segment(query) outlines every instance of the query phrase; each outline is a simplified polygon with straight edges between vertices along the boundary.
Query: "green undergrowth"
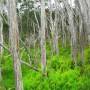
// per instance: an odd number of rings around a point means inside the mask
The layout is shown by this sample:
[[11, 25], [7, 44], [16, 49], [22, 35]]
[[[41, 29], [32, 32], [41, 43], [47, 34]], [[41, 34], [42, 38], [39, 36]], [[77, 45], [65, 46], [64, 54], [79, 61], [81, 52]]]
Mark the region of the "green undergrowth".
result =
[[[60, 54], [58, 55], [51, 55], [51, 52], [49, 47], [47, 47], [47, 77], [43, 76], [42, 75], [40, 72], [35, 71], [29, 67], [25, 65], [22, 65], [22, 70], [23, 80], [24, 90], [90, 90], [90, 49], [89, 47], [85, 49], [85, 65], [81, 66], [76, 66], [76, 68], [72, 62], [71, 58], [70, 49], [68, 48], [60, 48]], [[2, 74], [3, 78], [1, 86], [0, 85], [0, 90], [15, 90], [15, 81], [14, 77], [13, 62], [11, 55], [6, 51], [4, 51], [4, 54], [2, 58]], [[40, 49], [37, 48], [37, 53], [35, 54], [34, 55], [35, 51], [32, 49], [29, 51], [32, 52], [31, 57], [33, 64], [32, 62], [33, 67], [37, 67], [39, 69], [41, 68], [40, 61]], [[27, 62], [29, 62], [27, 52], [26, 53], [24, 49], [21, 49], [21, 54], [20, 52], [21, 59]], [[35, 59], [36, 61], [33, 60]], [[37, 61], [36, 59], [37, 57]]]

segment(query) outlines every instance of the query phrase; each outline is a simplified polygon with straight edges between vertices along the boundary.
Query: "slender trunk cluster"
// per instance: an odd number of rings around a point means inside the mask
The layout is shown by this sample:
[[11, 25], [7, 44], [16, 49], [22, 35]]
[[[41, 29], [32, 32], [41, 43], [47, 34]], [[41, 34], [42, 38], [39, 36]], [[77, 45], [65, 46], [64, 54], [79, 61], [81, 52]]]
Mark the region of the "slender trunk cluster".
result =
[[76, 66], [77, 63], [77, 57], [76, 59], [77, 55], [77, 40], [76, 33], [76, 29], [74, 25], [74, 14], [72, 9], [69, 5], [68, 1], [66, 0], [63, 1], [64, 5], [65, 9], [66, 8], [68, 16], [69, 28], [71, 35], [71, 47], [72, 57]]
[[88, 0], [79, 1], [81, 0], [75, 0], [75, 6], [76, 4], [75, 10], [76, 8], [76, 13], [77, 13], [79, 18], [77, 19], [79, 20], [78, 25], [79, 39], [79, 48], [81, 60], [82, 64], [84, 64], [84, 49], [87, 44], [88, 38], [88, 34], [89, 32], [87, 31], [90, 31], [89, 28], [89, 21], [90, 23], [89, 14], [89, 10], [88, 12], [89, 8], [87, 2], [86, 1]]
[[[58, 4], [57, 0], [56, 1], [55, 11], [54, 13], [52, 5], [50, 5], [50, 10], [51, 8], [50, 13], [50, 19], [51, 27], [50, 25], [51, 29], [50, 27], [51, 31], [52, 39], [53, 48], [53, 52], [57, 54], [59, 54], [59, 50], [58, 41], [59, 36], [58, 38], [58, 15], [59, 13], [57, 5]], [[54, 14], [54, 15], [53, 16], [53, 14]]]

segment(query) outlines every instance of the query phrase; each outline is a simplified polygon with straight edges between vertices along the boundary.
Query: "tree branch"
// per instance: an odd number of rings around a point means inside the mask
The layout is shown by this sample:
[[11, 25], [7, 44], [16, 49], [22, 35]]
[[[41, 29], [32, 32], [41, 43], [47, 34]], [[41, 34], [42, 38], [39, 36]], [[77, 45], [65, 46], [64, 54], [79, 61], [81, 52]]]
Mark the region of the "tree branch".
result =
[[[41, 72], [40, 70], [35, 67], [32, 66], [28, 63], [24, 61], [20, 60], [21, 64], [24, 64], [34, 70], [34, 71]], [[5, 46], [0, 43], [0, 46], [4, 48], [5, 49], [10, 52], [10, 50]]]
[[4, 48], [5, 49], [10, 52], [10, 50], [5, 46], [0, 43], [0, 46]]
[[21, 64], [24, 64], [34, 70], [34, 71], [41, 72], [40, 70], [35, 67], [31, 66], [30, 64], [26, 62], [21, 60], [21, 62], [20, 60]]

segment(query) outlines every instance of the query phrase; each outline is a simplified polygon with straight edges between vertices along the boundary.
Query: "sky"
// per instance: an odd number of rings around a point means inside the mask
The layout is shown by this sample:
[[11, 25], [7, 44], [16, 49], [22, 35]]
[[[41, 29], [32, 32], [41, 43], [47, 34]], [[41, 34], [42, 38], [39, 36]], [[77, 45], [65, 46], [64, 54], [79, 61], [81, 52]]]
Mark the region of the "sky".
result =
[[56, 2], [53, 0], [51, 0], [51, 4], [54, 4]]
[[[76, 0], [68, 0], [69, 4], [73, 7], [75, 6], [74, 1]], [[55, 0], [51, 0], [51, 4], [55, 4]]]

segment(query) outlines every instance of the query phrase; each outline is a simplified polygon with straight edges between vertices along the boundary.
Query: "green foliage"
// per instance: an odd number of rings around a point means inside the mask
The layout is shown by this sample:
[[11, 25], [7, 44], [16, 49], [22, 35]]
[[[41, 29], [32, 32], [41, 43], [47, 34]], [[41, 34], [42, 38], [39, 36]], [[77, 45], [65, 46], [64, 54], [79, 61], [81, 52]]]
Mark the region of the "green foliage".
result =
[[85, 61], [86, 59], [85, 63], [87, 64], [90, 64], [90, 46], [86, 48], [84, 54], [85, 52]]
[[[10, 88], [16, 87], [14, 85], [15, 80], [14, 82], [14, 76], [13, 63], [10, 53], [9, 55], [5, 50], [5, 54], [2, 58], [2, 69], [3, 81], [4, 85], [7, 90]], [[12, 90], [12, 89], [11, 88], [11, 90]]]
[[90, 84], [89, 86], [90, 82], [90, 77], [89, 77], [81, 76], [83, 77], [79, 77], [78, 82], [78, 90], [90, 90]]
[[[70, 55], [70, 51], [67, 47], [66, 49], [61, 48], [60, 50], [60, 54], [59, 55], [55, 55], [51, 57], [53, 58], [48, 57], [47, 62], [47, 77], [41, 76], [43, 75], [39, 72], [37, 72], [24, 65], [22, 65], [22, 70], [24, 86], [24, 90], [90, 90], [90, 64], [88, 63], [87, 63], [82, 67], [80, 66], [74, 67], [74, 65], [72, 63], [72, 61]], [[5, 50], [4, 55], [2, 58], [3, 62], [2, 60], [3, 79], [3, 84], [6, 89], [7, 90], [14, 90], [15, 88], [14, 73], [13, 66], [13, 62], [11, 56], [8, 52], [6, 52]], [[21, 56], [23, 60], [23, 57], [26, 62], [28, 60], [28, 56], [26, 52], [24, 51], [26, 50], [21, 50]], [[87, 58], [89, 61], [89, 54], [87, 54], [89, 50], [86, 49], [85, 52], [86, 62], [87, 62]], [[51, 54], [50, 53], [50, 50], [48, 46], [47, 48], [47, 55]], [[31, 49], [32, 52], [31, 57], [34, 58], [34, 51], [35, 50]], [[40, 51], [41, 50], [37, 50], [37, 53], [39, 57]], [[38, 59], [40, 63], [40, 56]], [[72, 65], [73, 67], [72, 69]], [[34, 67], [34, 64], [33, 65]]]

